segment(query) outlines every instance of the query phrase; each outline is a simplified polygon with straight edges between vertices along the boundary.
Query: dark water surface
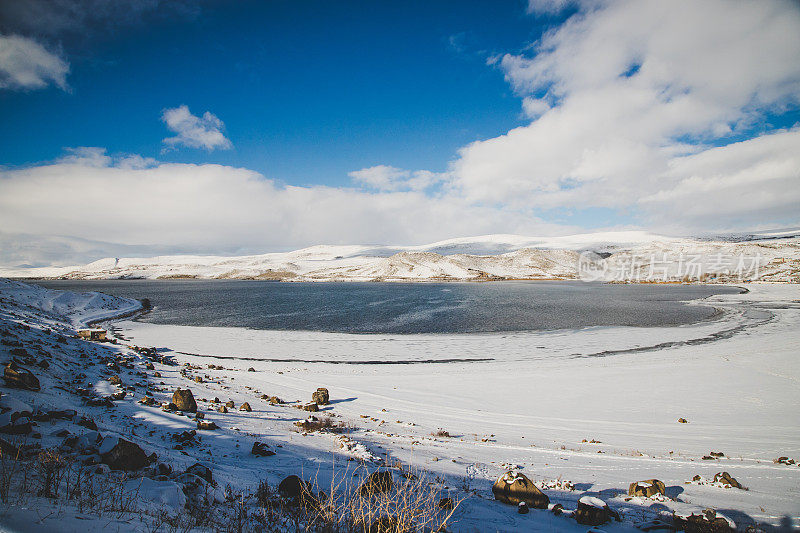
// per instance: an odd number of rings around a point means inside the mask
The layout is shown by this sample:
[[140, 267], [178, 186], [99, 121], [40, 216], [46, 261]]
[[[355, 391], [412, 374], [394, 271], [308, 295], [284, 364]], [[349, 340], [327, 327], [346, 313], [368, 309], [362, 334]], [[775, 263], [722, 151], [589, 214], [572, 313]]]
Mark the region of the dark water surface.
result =
[[459, 333], [567, 329], [595, 326], [661, 326], [693, 323], [713, 317], [716, 310], [706, 305], [687, 305], [686, 301], [740, 290], [732, 287], [693, 285], [614, 285], [579, 282], [404, 283], [285, 283], [226, 280], [106, 280], [96, 281], [61, 280], [36, 282], [46, 287], [80, 292], [97, 291], [119, 296], [150, 299], [154, 309], [139, 320], [160, 324], [203, 326], [227, 326], [277, 330], [307, 330], [358, 333]]

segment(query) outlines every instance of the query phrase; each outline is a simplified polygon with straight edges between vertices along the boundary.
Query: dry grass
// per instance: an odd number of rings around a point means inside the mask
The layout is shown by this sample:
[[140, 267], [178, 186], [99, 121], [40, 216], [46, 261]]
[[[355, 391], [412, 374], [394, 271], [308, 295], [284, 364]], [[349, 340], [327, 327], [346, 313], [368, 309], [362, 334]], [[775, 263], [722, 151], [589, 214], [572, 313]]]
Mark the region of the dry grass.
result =
[[332, 416], [314, 417], [312, 416], [305, 420], [300, 421], [296, 423], [296, 431], [303, 432], [309, 432], [324, 431], [332, 433], [345, 433], [352, 430], [351, 426], [344, 422], [334, 420]]
[[436, 431], [431, 433], [432, 436], [437, 437], [447, 438], [451, 438], [452, 436], [448, 431], [441, 428], [440, 428]]
[[[48, 449], [33, 453], [0, 454], [0, 494], [4, 503], [11, 506], [72, 509], [77, 513], [117, 519], [139, 519], [143, 531], [176, 533], [197, 530], [231, 532], [309, 531], [323, 533], [395, 533], [417, 531], [444, 531], [462, 500], [450, 494], [439, 480], [431, 478], [426, 472], [405, 467], [383, 470], [392, 473], [392, 484], [372, 484], [373, 490], [361, 490], [370, 473], [360, 464], [337, 472], [334, 465], [332, 480], [323, 487], [316, 479], [304, 483], [303, 495], [295, 500], [281, 496], [275, 488], [263, 481], [254, 491], [237, 491], [228, 486], [225, 491], [225, 502], [219, 503], [208, 493], [191, 497], [183, 508], [163, 508], [157, 511], [141, 506], [137, 486], [127, 474], [115, 472], [97, 473], [98, 466], [86, 466], [55, 449]], [[321, 420], [323, 428], [332, 427]]]

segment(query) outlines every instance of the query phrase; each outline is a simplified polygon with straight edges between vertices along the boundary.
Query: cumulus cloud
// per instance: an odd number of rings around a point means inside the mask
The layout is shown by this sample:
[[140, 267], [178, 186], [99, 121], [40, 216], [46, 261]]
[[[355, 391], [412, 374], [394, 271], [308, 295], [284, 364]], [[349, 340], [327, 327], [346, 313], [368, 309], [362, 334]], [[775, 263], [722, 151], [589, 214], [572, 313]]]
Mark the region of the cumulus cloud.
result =
[[[774, 177], [759, 183], [758, 217], [764, 222], [783, 220], [793, 213], [794, 220], [800, 219], [800, 208], [785, 205], [781, 194], [791, 182], [800, 190], [800, 174], [783, 153], [797, 134], [796, 129], [777, 136], [764, 133], [769, 115], [800, 105], [800, 3], [779, 0], [730, 2], [719, 0], [662, 2], [658, 0], [624, 0], [613, 2], [577, 2], [578, 12], [560, 26], [548, 32], [524, 54], [507, 54], [493, 61], [522, 99], [523, 109], [533, 122], [495, 138], [477, 142], [462, 148], [451, 166], [452, 185], [471, 202], [539, 207], [543, 209], [603, 207], [639, 211], [645, 224], [661, 224], [686, 210], [697, 210], [691, 217], [695, 229], [709, 229], [720, 220], [705, 208], [710, 197], [726, 198], [725, 221], [753, 222], [755, 211], [732, 198], [741, 191], [742, 170], [715, 154], [748, 154], [749, 180], [763, 171]], [[566, 2], [530, 2], [532, 11], [558, 11]], [[728, 144], [743, 137], [752, 140], [721, 150], [709, 147]]]
[[411, 171], [385, 165], [377, 165], [375, 166], [353, 171], [348, 174], [356, 183], [365, 187], [382, 191], [396, 191], [403, 190], [422, 191], [443, 180], [443, 174], [424, 170]]
[[163, 139], [163, 143], [169, 147], [175, 147], [181, 145], [193, 148], [202, 148], [209, 151], [216, 149], [232, 149], [232, 143], [223, 135], [224, 125], [219, 118], [209, 112], [205, 112], [202, 117], [194, 116], [185, 104], [175, 108], [165, 109], [162, 115], [162, 120], [171, 131], [176, 132], [176, 136]]
[[67, 90], [66, 76], [69, 71], [68, 63], [55, 54], [50, 52], [43, 46], [32, 39], [16, 35], [0, 35], [0, 89], [41, 89], [53, 83], [62, 89]]
[[564, 233], [576, 230], [543, 222], [529, 212], [474, 206], [455, 196], [433, 197], [417, 191], [373, 192], [346, 188], [281, 186], [251, 170], [211, 164], [200, 165], [159, 163], [143, 167], [126, 164], [131, 156], [109, 156], [100, 148], [77, 149], [55, 163], [14, 170], [0, 170], [0, 226], [6, 234], [47, 235], [67, 235], [74, 239], [147, 247], [152, 250], [213, 251], [217, 253], [260, 252], [324, 243], [367, 243], [418, 244], [452, 237], [505, 232], [532, 234]]

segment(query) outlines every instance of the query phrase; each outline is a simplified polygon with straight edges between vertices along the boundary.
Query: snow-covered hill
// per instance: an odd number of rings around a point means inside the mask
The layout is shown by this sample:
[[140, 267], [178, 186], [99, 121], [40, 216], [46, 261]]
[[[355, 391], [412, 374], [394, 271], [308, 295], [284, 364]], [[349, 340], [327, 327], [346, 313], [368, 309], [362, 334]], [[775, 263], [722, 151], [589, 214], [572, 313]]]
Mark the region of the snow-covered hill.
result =
[[800, 282], [800, 230], [721, 237], [687, 238], [666, 237], [638, 231], [598, 233], [546, 238], [511, 235], [491, 235], [454, 239], [416, 246], [319, 245], [290, 252], [234, 257], [177, 255], [146, 258], [106, 258], [83, 266], [0, 270], [1, 276], [88, 279], [114, 279], [133, 278], [156, 279], [201, 278], [208, 279], [254, 279], [292, 281], [405, 281], [450, 280], [474, 281], [508, 279], [599, 279], [607, 281], [659, 282], [688, 280], [717, 281], [753, 280]]

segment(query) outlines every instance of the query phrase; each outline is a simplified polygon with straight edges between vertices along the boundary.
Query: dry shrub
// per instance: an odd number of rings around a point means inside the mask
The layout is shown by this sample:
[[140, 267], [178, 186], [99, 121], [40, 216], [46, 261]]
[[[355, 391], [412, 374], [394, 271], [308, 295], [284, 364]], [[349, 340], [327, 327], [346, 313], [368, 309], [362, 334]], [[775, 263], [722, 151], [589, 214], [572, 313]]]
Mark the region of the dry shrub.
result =
[[440, 428], [436, 431], [431, 433], [432, 436], [437, 437], [447, 438], [451, 438], [452, 436], [448, 431], [441, 428]]
[[439, 505], [446, 493], [440, 483], [432, 481], [427, 473], [409, 468], [399, 472], [389, 490], [361, 490], [369, 474], [363, 470], [360, 476], [353, 476], [348, 468], [343, 475], [334, 478], [326, 492], [320, 490], [316, 481], [308, 485], [305, 512], [305, 522], [308, 529], [313, 531], [340, 532], [396, 533], [416, 531], [443, 531], [463, 499], [450, 498], [451, 505], [444, 509]]

